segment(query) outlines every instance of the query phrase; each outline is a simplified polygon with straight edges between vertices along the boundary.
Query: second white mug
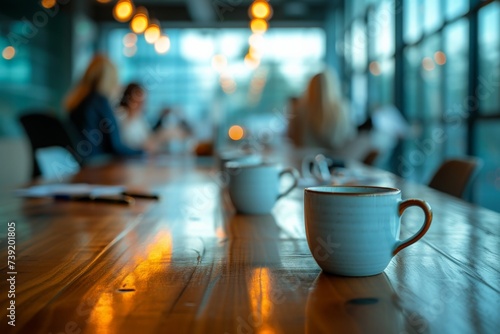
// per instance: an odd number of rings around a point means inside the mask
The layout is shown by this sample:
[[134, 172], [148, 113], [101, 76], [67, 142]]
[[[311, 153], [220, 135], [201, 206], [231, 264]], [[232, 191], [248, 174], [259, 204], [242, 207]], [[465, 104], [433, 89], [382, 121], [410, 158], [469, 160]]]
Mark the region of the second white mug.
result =
[[[269, 214], [274, 206], [277, 200], [290, 193], [297, 184], [299, 177], [298, 171], [293, 168], [281, 168], [276, 164], [268, 163], [247, 165], [231, 162], [226, 164], [226, 169], [229, 175], [229, 180], [228, 189], [230, 198], [237, 211], [244, 214]], [[280, 193], [281, 177], [287, 174], [291, 175], [293, 179], [293, 183], [284, 191]]]

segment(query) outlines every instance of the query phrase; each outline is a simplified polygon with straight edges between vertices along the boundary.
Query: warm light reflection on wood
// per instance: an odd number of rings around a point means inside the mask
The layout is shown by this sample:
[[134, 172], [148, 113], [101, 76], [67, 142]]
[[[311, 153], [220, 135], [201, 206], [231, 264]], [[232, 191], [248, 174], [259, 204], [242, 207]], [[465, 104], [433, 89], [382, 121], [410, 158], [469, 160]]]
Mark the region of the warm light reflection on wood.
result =
[[252, 270], [251, 281], [249, 285], [249, 293], [253, 322], [257, 333], [261, 334], [274, 333], [273, 329], [269, 322], [273, 311], [273, 305], [271, 299], [271, 280], [269, 270], [269, 268], [257, 268]]
[[131, 273], [120, 283], [120, 289], [131, 289], [135, 292], [136, 287], [146, 282], [153, 276], [165, 271], [170, 265], [170, 259], [172, 254], [173, 244], [171, 232], [168, 230], [160, 230], [156, 235], [143, 254], [142, 252], [134, 257], [134, 260], [137, 265], [132, 273]]
[[158, 262], [165, 258], [170, 258], [172, 251], [172, 236], [169, 230], [163, 230], [159, 232], [155, 238], [155, 240], [148, 248], [148, 261]]
[[215, 231], [215, 233], [217, 237], [217, 238], [222, 239], [226, 238], [227, 236], [225, 231], [223, 227], [222, 226], [218, 226]]
[[125, 293], [121, 295], [122, 297], [122, 302], [123, 304], [122, 309], [123, 313], [129, 314], [128, 313], [132, 310], [134, 306], [134, 302], [136, 294], [132, 293]]
[[110, 292], [102, 293], [94, 307], [89, 318], [89, 324], [95, 326], [95, 328], [100, 334], [104, 334], [111, 333], [110, 326], [113, 319], [114, 314], [113, 299], [113, 294]]
[[[500, 323], [497, 310], [500, 300], [498, 213], [475, 206], [415, 183], [407, 182], [387, 172], [348, 162], [349, 171], [368, 177], [370, 184], [400, 188], [406, 198], [423, 198], [433, 205], [436, 219], [423, 240], [396, 255], [382, 275], [363, 278], [342, 277], [322, 274], [308, 247], [303, 216], [303, 190], [299, 189], [277, 203], [272, 215], [262, 216], [234, 215], [230, 201], [221, 193], [224, 183], [205, 163], [198, 165], [195, 157], [169, 156], [143, 161], [118, 161], [108, 165], [86, 166], [71, 181], [75, 183], [115, 184], [133, 184], [158, 189], [163, 197], [160, 201], [139, 200], [132, 206], [75, 202], [62, 203], [44, 199], [20, 199], [8, 193], [0, 197], [4, 223], [18, 216], [19, 281], [16, 287], [16, 328], [4, 321], [0, 324], [0, 333], [124, 333], [312, 333], [497, 333]], [[421, 227], [421, 218], [419, 210], [403, 215], [401, 238], [407, 238]], [[286, 165], [300, 166], [301, 158], [310, 154], [309, 150], [300, 152], [300, 157], [290, 156], [285, 146], [283, 152], [272, 151], [272, 157]], [[7, 293], [1, 293], [0, 305], [8, 305]], [[6, 243], [0, 243], [0, 253], [7, 254]], [[500, 180], [500, 170], [495, 176]]]

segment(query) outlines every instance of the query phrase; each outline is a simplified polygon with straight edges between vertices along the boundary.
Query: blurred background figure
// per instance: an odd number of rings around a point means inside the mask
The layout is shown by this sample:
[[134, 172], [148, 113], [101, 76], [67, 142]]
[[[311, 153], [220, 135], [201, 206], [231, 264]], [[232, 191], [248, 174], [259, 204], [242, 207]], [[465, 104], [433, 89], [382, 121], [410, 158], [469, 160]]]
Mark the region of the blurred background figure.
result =
[[286, 109], [287, 107], [287, 120], [288, 118], [287, 136], [292, 142], [294, 146], [298, 147], [303, 145], [302, 138], [302, 131], [301, 126], [297, 120], [300, 104], [300, 98], [296, 96], [292, 96], [288, 98]]
[[358, 135], [356, 139], [347, 149], [353, 154], [357, 154], [357, 160], [365, 160], [371, 152], [377, 152], [376, 157], [368, 164], [375, 165], [388, 169], [397, 162], [398, 147], [402, 145], [403, 141], [416, 138], [416, 129], [411, 127], [401, 113], [398, 108], [391, 104], [380, 105], [376, 104], [371, 108], [368, 116], [365, 122], [358, 127]]
[[291, 107], [297, 109], [291, 113], [295, 117], [290, 117], [289, 132], [293, 142], [298, 146], [320, 147], [332, 150], [340, 149], [344, 145], [353, 140], [356, 134], [356, 128], [349, 115], [348, 108], [340, 92], [339, 84], [335, 74], [329, 70], [325, 70], [311, 77], [302, 99], [297, 103], [291, 102]]
[[[181, 115], [170, 108], [163, 108], [157, 121], [152, 127], [148, 122], [144, 114], [144, 106], [147, 95], [143, 87], [137, 83], [130, 83], [125, 89], [118, 108], [118, 117], [121, 135], [124, 143], [132, 148], [143, 149], [149, 152], [158, 152], [166, 148], [169, 142], [177, 140], [186, 140], [191, 134], [191, 128]], [[173, 120], [174, 117], [178, 119]]]
[[70, 119], [76, 127], [80, 136], [80, 143], [84, 142], [88, 143], [86, 148], [81, 148], [85, 145], [79, 145], [79, 152], [84, 158], [88, 158], [103, 154], [110, 154], [124, 156], [136, 155], [144, 153], [142, 149], [134, 149], [127, 146], [123, 143], [120, 134], [120, 130], [115, 117], [111, 102], [115, 98], [118, 88], [118, 75], [117, 70], [113, 63], [104, 55], [96, 55], [91, 61], [86, 70], [82, 78], [68, 95], [65, 102], [65, 108], [70, 114]]
[[[1, 0], [0, 7], [0, 156], [10, 157], [0, 165], [0, 186], [30, 179], [31, 171], [25, 165], [31, 149], [25, 132], [19, 121], [21, 115], [36, 112], [50, 114], [63, 121], [70, 115], [60, 103], [96, 53], [104, 53], [119, 70], [121, 87], [138, 80], [147, 93], [142, 114], [152, 126], [159, 117], [163, 106], [176, 106], [165, 118], [162, 127], [179, 128], [177, 105], [191, 126], [198, 142], [197, 155], [211, 155], [224, 148], [251, 145], [257, 150], [279, 145], [289, 123], [288, 134], [296, 148], [364, 161], [370, 152], [380, 152], [374, 165], [426, 185], [442, 162], [454, 157], [473, 156], [483, 159], [484, 165], [473, 186], [473, 202], [499, 211], [500, 178], [500, 97], [498, 93], [500, 68], [500, 1], [426, 1], [304, 0], [268, 2], [273, 8], [264, 26], [248, 25], [249, 1], [233, 1], [234, 14], [221, 16], [224, 9], [208, 10], [201, 5], [211, 1], [136, 0], [128, 1], [55, 1]], [[348, 102], [349, 108], [342, 110], [359, 126], [371, 115], [369, 126], [361, 129], [343, 146], [342, 131], [352, 129], [327, 125], [334, 117], [320, 116], [326, 108], [316, 107], [309, 113], [302, 112], [313, 91], [314, 76], [326, 67], [333, 68], [339, 79], [327, 94], [344, 97], [343, 103], [337, 103], [336, 110]], [[116, 152], [116, 147], [105, 144], [104, 138], [127, 137], [102, 132], [103, 139], [87, 128], [87, 136], [79, 130], [86, 153]], [[386, 125], [387, 106], [395, 106], [411, 129], [402, 136], [390, 125], [390, 134], [376, 119], [382, 114]], [[143, 15], [135, 18], [135, 9], [144, 5], [154, 20], [148, 20], [141, 31], [135, 23], [145, 23]], [[159, 146], [169, 151], [190, 141], [185, 139], [172, 139]], [[374, 136], [388, 143], [397, 143], [391, 151], [374, 146]], [[90, 92], [75, 90], [71, 110]], [[118, 16], [118, 5], [128, 6], [127, 16]], [[88, 136], [96, 143], [91, 152], [83, 140], [89, 141]], [[298, 100], [289, 100], [289, 96], [299, 96]], [[113, 99], [110, 110], [118, 106]], [[311, 89], [303, 93], [311, 80]], [[101, 92], [108, 102], [111, 98]]]

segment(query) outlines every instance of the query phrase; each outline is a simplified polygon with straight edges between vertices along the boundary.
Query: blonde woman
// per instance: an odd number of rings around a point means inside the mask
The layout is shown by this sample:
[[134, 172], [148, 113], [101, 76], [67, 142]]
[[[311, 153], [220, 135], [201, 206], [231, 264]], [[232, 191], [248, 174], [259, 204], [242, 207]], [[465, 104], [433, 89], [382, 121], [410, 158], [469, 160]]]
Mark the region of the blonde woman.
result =
[[334, 74], [328, 69], [313, 76], [310, 81], [298, 108], [295, 119], [293, 121], [298, 123], [301, 128], [298, 134], [299, 138], [296, 142], [300, 143], [300, 146], [306, 146], [321, 147], [335, 150], [341, 148], [356, 137], [356, 129], [349, 115], [347, 105], [341, 96], [339, 84]]
[[76, 147], [79, 154], [85, 158], [91, 157], [102, 154], [110, 154], [124, 156], [136, 155], [144, 152], [142, 151], [128, 147], [122, 143], [118, 127], [110, 101], [113, 99], [118, 89], [118, 76], [116, 68], [106, 56], [102, 55], [96, 55], [90, 63], [83, 76], [74, 89], [69, 94], [65, 102], [66, 109], [70, 114], [70, 118], [76, 127], [81, 137]]

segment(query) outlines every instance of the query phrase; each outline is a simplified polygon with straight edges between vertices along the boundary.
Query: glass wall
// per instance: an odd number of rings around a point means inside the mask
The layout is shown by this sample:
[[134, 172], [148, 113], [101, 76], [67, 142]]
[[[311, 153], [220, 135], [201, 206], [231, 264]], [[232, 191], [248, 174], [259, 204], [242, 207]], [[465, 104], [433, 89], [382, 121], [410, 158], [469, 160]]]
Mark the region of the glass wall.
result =
[[479, 202], [487, 206], [500, 211], [500, 196], [499, 192], [500, 186], [500, 93], [500, 2], [496, 1], [480, 9], [478, 15], [478, 73], [475, 92], [475, 103], [473, 107], [477, 108], [477, 120], [474, 124], [474, 134], [473, 139], [474, 151], [483, 159], [484, 165], [478, 181], [477, 192]]
[[[44, 12], [38, 12], [37, 17], [44, 20], [40, 22], [31, 20], [29, 16], [23, 20], [4, 16], [4, 12], [0, 14], [0, 137], [21, 137], [24, 133], [19, 125], [18, 118], [21, 113], [31, 110], [61, 112], [61, 101], [72, 79], [69, 74], [71, 51], [64, 46], [71, 41], [70, 30], [60, 28], [71, 26], [71, 22], [65, 14], [57, 15], [52, 17]], [[25, 7], [23, 12], [40, 8], [36, 2]], [[57, 34], [58, 39], [49, 37]]]
[[336, 48], [344, 76], [349, 96], [358, 107], [357, 112], [367, 116], [376, 106], [391, 104], [398, 108], [411, 126], [410, 136], [402, 139], [388, 168], [404, 177], [418, 182], [427, 183], [437, 168], [446, 158], [472, 155], [481, 158], [483, 166], [474, 183], [469, 196], [472, 201], [500, 212], [500, 1], [482, 0], [389, 0], [379, 1], [359, 0], [355, 1], [341, 1], [337, 9], [338, 13], [343, 13], [344, 29], [343, 35], [336, 32], [337, 44], [346, 46]]
[[[107, 52], [120, 69], [120, 76], [123, 84], [133, 81], [137, 81], [144, 85], [148, 93], [147, 115], [154, 119], [163, 107], [172, 107], [180, 109], [193, 124], [200, 124], [204, 127], [215, 119], [225, 127], [235, 124], [241, 124], [249, 131], [264, 119], [275, 116], [277, 110], [282, 112], [289, 97], [302, 94], [308, 79], [324, 66], [326, 40], [324, 30], [319, 28], [273, 28], [255, 40], [249, 40], [251, 36], [249, 29], [170, 29], [165, 31], [171, 42], [169, 51], [164, 54], [158, 54], [153, 46], [146, 43], [143, 36], [131, 37], [129, 29], [112, 29], [107, 33], [104, 42]], [[245, 55], [249, 49], [249, 42], [261, 50], [259, 67], [245, 60]], [[202, 128], [197, 132], [200, 137], [212, 135], [206, 129]], [[216, 55], [223, 58], [222, 64], [216, 65]], [[133, 43], [126, 38], [132, 38]]]

